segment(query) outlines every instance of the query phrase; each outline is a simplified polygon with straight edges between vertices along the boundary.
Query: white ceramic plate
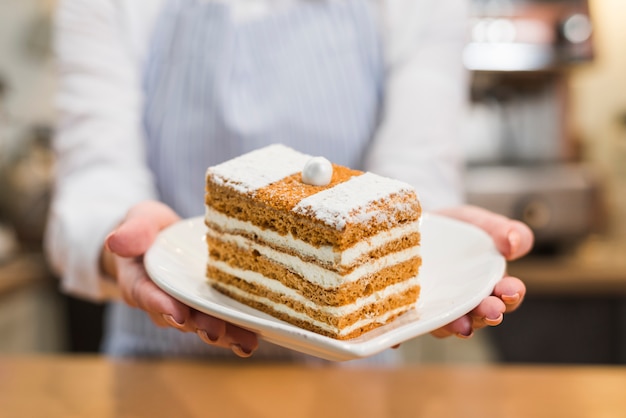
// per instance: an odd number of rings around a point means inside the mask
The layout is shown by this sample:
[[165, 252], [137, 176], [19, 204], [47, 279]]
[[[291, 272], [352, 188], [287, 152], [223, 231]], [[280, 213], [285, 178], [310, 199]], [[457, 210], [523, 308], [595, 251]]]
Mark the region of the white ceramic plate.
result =
[[420, 271], [422, 290], [416, 309], [401, 316], [391, 323], [351, 340], [340, 341], [301, 329], [237, 302], [211, 288], [204, 278], [207, 253], [204, 237], [205, 227], [202, 217], [192, 218], [178, 222], [161, 232], [147, 253], [144, 260], [148, 274], [159, 287], [177, 299], [198, 310], [230, 322], [257, 333], [261, 338], [281, 346], [330, 360], [343, 361], [371, 356], [390, 347], [434, 330], [465, 314], [477, 306], [482, 299], [490, 294], [495, 284], [503, 275], [506, 263], [495, 247], [490, 237], [481, 230], [471, 225], [432, 214], [424, 214], [422, 221], [422, 249], [423, 265]]

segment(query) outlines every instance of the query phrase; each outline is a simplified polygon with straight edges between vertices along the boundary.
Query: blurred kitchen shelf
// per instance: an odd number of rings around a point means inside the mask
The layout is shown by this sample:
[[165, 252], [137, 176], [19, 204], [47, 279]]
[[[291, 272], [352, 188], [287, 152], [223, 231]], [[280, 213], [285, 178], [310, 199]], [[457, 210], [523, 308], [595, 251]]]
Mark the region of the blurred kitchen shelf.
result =
[[24, 254], [18, 255], [12, 259], [0, 264], [0, 298], [10, 292], [35, 284], [50, 280], [51, 276], [47, 268], [43, 255], [39, 253], [34, 253], [30, 254]]
[[626, 239], [614, 239], [592, 236], [575, 249], [565, 254], [553, 255], [531, 255], [519, 260], [509, 263], [508, 273], [519, 278], [526, 283], [529, 294], [541, 295], [578, 296], [622, 296], [626, 294]]
[[61, 299], [57, 289], [57, 282], [49, 272], [43, 254], [35, 252], [31, 253], [20, 254], [0, 264], [0, 336], [0, 352], [4, 353], [15, 352], [25, 353], [54, 352], [62, 351], [65, 347], [65, 321]]

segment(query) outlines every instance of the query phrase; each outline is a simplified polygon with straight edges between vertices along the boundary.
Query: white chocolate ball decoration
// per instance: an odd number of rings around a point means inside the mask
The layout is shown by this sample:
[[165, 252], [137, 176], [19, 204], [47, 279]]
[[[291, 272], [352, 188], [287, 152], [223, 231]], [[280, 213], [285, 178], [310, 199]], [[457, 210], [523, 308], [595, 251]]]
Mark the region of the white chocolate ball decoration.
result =
[[325, 186], [329, 184], [331, 180], [333, 172], [333, 167], [329, 160], [323, 157], [314, 157], [309, 159], [305, 165], [302, 172], [302, 182], [306, 184], [317, 186]]

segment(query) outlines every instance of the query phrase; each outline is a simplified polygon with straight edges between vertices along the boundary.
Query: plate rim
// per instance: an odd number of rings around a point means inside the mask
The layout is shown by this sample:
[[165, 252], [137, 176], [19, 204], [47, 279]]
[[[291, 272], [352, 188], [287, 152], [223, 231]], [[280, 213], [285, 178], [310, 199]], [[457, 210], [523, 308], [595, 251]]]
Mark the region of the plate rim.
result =
[[[168, 240], [175, 240], [182, 229], [189, 233], [199, 224], [204, 225], [204, 216], [198, 216], [182, 219], [160, 231], [155, 240], [144, 256], [144, 265], [149, 278], [166, 293], [185, 304], [200, 311], [257, 333], [260, 339], [301, 352], [334, 361], [350, 360], [372, 356], [390, 347], [425, 334], [446, 324], [470, 311], [492, 292], [494, 286], [504, 274], [506, 269], [506, 260], [497, 250], [490, 236], [484, 231], [469, 223], [434, 213], [424, 212], [421, 219], [422, 225], [442, 222], [454, 228], [461, 228], [485, 241], [490, 258], [493, 263], [491, 277], [484, 279], [482, 288], [465, 301], [463, 308], [450, 309], [447, 315], [440, 315], [437, 320], [430, 320], [431, 326], [426, 330], [416, 331], [419, 318], [411, 318], [424, 302], [423, 293], [418, 300], [416, 309], [402, 315], [391, 323], [350, 340], [339, 340], [297, 327], [237, 302], [219, 293], [219, 297], [228, 298], [228, 305], [222, 304], [214, 300], [206, 300], [202, 303], [198, 303], [198, 295], [191, 295], [182, 287], [173, 286], [171, 279], [164, 278], [165, 273], [156, 258], [169, 244]], [[207, 283], [203, 274], [196, 279], [198, 284]], [[204, 233], [198, 232], [197, 241], [204, 241]], [[191, 277], [198, 275], [187, 272]], [[397, 322], [407, 319], [406, 323]], [[217, 292], [214, 288], [210, 291]]]

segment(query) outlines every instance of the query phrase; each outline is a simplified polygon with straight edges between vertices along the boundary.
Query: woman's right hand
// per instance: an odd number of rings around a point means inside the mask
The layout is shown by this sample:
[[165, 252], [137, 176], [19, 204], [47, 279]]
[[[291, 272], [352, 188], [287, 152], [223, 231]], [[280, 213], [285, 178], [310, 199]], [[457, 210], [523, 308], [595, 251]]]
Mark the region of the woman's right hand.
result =
[[216, 318], [200, 312], [184, 304], [170, 296], [157, 287], [148, 276], [143, 265], [143, 256], [152, 244], [161, 230], [180, 219], [172, 209], [162, 203], [154, 201], [147, 201], [138, 204], [129, 210], [125, 218], [119, 226], [107, 236], [102, 253], [101, 261], [103, 270], [117, 281], [122, 297], [129, 306], [144, 310], [156, 325], [162, 327], [172, 327], [183, 332], [195, 332], [206, 344], [227, 348], [241, 357], [249, 357], [258, 346], [258, 340], [256, 334]]

